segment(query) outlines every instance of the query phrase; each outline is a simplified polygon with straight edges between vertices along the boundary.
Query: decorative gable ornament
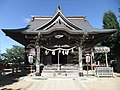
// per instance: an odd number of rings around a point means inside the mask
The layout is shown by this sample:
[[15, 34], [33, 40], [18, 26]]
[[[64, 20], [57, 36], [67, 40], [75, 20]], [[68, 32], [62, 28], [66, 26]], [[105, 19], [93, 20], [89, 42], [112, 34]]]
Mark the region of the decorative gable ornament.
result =
[[64, 37], [64, 35], [55, 35], [55, 38], [59, 39]]

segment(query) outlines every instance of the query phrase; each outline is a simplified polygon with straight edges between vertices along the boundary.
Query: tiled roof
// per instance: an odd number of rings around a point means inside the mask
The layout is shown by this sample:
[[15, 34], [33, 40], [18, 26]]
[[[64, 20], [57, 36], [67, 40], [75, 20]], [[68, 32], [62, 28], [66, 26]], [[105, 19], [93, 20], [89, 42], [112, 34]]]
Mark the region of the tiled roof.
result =
[[[22, 40], [19, 38], [22, 37], [22, 39], [25, 39], [24, 35], [25, 36], [27, 34], [33, 34], [37, 35], [40, 31], [43, 34], [50, 34], [51, 32], [61, 30], [66, 32], [70, 34], [81, 34], [98, 35], [100, 38], [100, 34], [103, 35], [103, 34], [107, 36], [109, 36], [118, 30], [114, 29], [97, 29], [92, 27], [86, 19], [86, 17], [84, 16], [66, 16], [62, 13], [61, 9], [58, 8], [55, 13], [54, 16], [33, 16], [29, 23], [25, 28], [13, 29], [2, 29], [4, 33], [17, 41], [23, 44], [24, 46], [26, 42], [24, 40], [20, 41]], [[98, 40], [100, 39], [96, 39], [95, 43], [96, 42], [100, 41], [103, 39]], [[16, 35], [21, 36], [20, 37], [18, 37], [16, 37], [18, 36]], [[102, 38], [104, 37], [101, 37]]]

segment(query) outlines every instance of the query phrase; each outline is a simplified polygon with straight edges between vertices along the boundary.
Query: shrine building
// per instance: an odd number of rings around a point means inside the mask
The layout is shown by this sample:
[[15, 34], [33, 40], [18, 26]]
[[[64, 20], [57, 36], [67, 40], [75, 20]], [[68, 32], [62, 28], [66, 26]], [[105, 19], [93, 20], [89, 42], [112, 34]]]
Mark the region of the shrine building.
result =
[[83, 61], [82, 56], [87, 53], [91, 54], [90, 53], [90, 50], [93, 49], [96, 44], [107, 38], [112, 34], [116, 32], [118, 30], [112, 29], [101, 29], [93, 28], [89, 23], [85, 16], [65, 16], [60, 7], [58, 7], [54, 15], [52, 16], [33, 16], [29, 23], [26, 27], [22, 28], [12, 29], [2, 29], [3, 32], [8, 36], [14, 40], [25, 46], [26, 51], [28, 52], [27, 54], [28, 58], [29, 56], [33, 56], [35, 58], [36, 68], [36, 72], [39, 76], [40, 70], [40, 65], [42, 64], [44, 65], [43, 72], [51, 70], [52, 71], [61, 71], [61, 70], [65, 71], [69, 70], [75, 70], [79, 72], [77, 73], [82, 73], [82, 63]]

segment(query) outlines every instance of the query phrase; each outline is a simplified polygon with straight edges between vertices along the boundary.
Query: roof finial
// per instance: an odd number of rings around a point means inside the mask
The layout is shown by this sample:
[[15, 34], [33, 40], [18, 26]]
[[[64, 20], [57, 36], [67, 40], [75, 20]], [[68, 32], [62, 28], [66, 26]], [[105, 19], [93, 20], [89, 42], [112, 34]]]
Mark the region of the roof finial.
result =
[[59, 11], [61, 9], [59, 5], [58, 7]]

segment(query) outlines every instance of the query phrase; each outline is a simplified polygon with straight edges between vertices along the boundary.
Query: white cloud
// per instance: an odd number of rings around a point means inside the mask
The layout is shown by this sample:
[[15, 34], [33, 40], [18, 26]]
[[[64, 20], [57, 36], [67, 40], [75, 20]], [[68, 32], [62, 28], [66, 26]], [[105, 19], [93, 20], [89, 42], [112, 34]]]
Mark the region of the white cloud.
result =
[[31, 22], [30, 21], [30, 18], [24, 18], [24, 22], [27, 23]]

